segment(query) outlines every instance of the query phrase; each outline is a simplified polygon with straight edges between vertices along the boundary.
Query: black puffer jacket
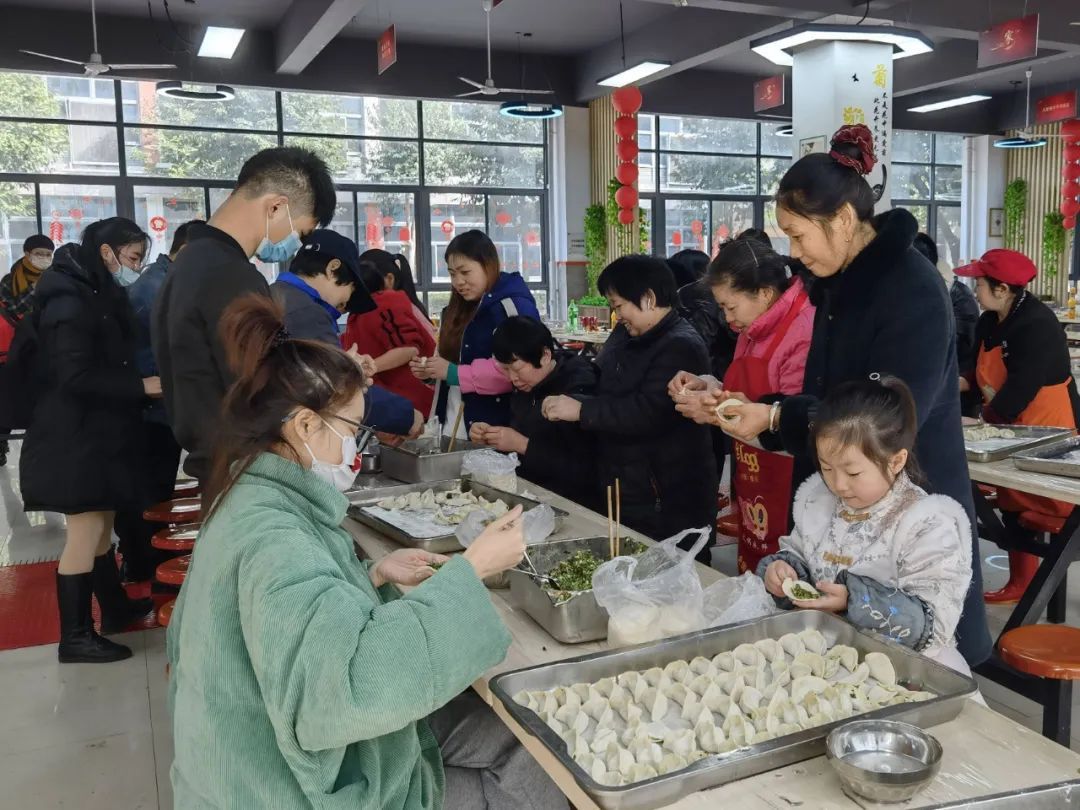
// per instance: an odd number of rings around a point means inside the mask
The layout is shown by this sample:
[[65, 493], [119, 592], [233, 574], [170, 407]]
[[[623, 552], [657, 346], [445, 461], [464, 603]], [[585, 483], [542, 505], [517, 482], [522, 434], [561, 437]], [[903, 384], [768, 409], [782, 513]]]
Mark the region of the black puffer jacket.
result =
[[660, 541], [684, 529], [715, 525], [718, 482], [709, 428], [680, 416], [667, 392], [668, 383], [680, 369], [698, 374], [709, 373], [709, 363], [705, 345], [693, 327], [674, 311], [644, 335], [634, 338], [620, 325], [612, 333], [596, 361], [601, 373], [595, 397], [583, 400], [580, 426], [596, 435], [598, 442], [599, 483], [603, 488], [620, 478], [623, 523]]
[[596, 473], [595, 435], [584, 431], [578, 423], [550, 422], [542, 417], [541, 408], [545, 397], [564, 394], [579, 399], [594, 393], [597, 379], [597, 369], [588, 359], [568, 353], [559, 353], [555, 367], [545, 380], [530, 392], [516, 391], [511, 395], [511, 427], [529, 439], [528, 450], [521, 458], [520, 476], [591, 509], [598, 509], [601, 505]]
[[710, 373], [721, 381], [733, 359], [737, 336], [728, 325], [723, 311], [718, 305], [706, 280], [701, 280], [681, 287], [678, 292], [678, 311], [694, 328], [701, 336], [709, 353], [710, 365]]
[[[975, 526], [974, 506], [962, 435], [955, 325], [950, 296], [938, 271], [911, 245], [918, 227], [913, 215], [901, 208], [876, 216], [873, 222], [877, 235], [842, 272], [816, 282], [810, 294], [816, 310], [812, 340], [806, 364], [803, 394], [785, 398], [780, 417], [780, 434], [784, 448], [795, 456], [794, 490], [814, 470], [807, 436], [819, 401], [841, 382], [868, 378], [873, 373], [897, 376], [909, 386], [916, 404], [918, 427], [915, 451], [931, 493], [948, 495], [964, 506]], [[957, 632], [959, 650], [973, 667], [987, 658], [992, 648], [982, 598], [980, 555], [977, 538], [972, 532], [973, 576]]]
[[141, 407], [144, 401], [143, 385], [135, 364], [135, 328], [133, 314], [124, 291], [102, 270], [100, 276], [78, 263], [78, 245], [68, 244], [57, 251], [53, 266], [43, 274], [35, 292], [35, 316], [38, 320], [39, 343], [36, 368], [38, 399], [20, 459], [20, 480], [25, 509], [52, 511], [68, 514], [140, 507], [141, 467], [138, 439], [141, 433]]

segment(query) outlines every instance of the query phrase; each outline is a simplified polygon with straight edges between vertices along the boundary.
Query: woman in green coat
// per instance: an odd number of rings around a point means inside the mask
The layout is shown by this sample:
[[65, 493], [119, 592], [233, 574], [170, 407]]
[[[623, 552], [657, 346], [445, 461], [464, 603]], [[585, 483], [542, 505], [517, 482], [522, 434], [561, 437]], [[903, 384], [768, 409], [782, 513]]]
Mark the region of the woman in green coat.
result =
[[[453, 559], [404, 548], [375, 563], [357, 561], [350, 536], [342, 528], [356, 451], [355, 432], [364, 416], [364, 377], [358, 366], [338, 348], [287, 337], [279, 308], [267, 298], [250, 297], [233, 304], [222, 319], [222, 334], [237, 380], [224, 402], [224, 421], [205, 503], [212, 504], [168, 630], [175, 751], [171, 774], [177, 810], [339, 808], [353, 810], [452, 808], [566, 808], [566, 800], [488, 707], [466, 688], [482, 673], [502, 660], [511, 641], [480, 579], [518, 564], [524, 552], [519, 509], [493, 524], [465, 553]], [[420, 585], [404, 596], [397, 585]]]

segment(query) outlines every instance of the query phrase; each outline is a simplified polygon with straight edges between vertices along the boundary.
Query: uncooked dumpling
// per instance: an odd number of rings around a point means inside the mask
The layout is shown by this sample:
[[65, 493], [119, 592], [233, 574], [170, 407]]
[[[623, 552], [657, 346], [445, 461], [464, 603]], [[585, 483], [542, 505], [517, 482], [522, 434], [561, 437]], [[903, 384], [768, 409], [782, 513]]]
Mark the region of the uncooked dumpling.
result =
[[702, 704], [712, 712], [726, 715], [731, 705], [731, 699], [714, 682], [706, 691], [701, 700]]
[[643, 765], [639, 764], [634, 766], [630, 779], [633, 782], [638, 782], [650, 779], [655, 778], [659, 775], [656, 769], [651, 765]]
[[812, 675], [819, 677], [823, 677], [825, 668], [825, 658], [819, 654], [810, 652], [804, 652], [796, 657], [793, 666], [803, 664], [809, 667]]
[[663, 690], [669, 699], [674, 701], [681, 705], [685, 704], [689, 694], [693, 694], [684, 684], [677, 682], [667, 684]]
[[610, 708], [607, 699], [598, 695], [595, 695], [581, 705], [581, 710], [590, 717], [594, 719], [598, 719], [605, 709]]
[[760, 651], [752, 644], [745, 643], [737, 646], [733, 652], [736, 660], [746, 666], [755, 667], [762, 661], [763, 657]]
[[728, 672], [734, 671], [736, 664], [734, 655], [730, 650], [719, 654], [713, 657], [712, 662], [721, 670]]
[[681, 770], [688, 766], [688, 761], [683, 757], [673, 753], [666, 753], [657, 767], [658, 774], [662, 775]]
[[822, 655], [827, 651], [827, 643], [823, 635], [817, 629], [807, 629], [798, 634], [803, 643], [808, 651], [815, 652]]
[[795, 633], [788, 633], [781, 636], [779, 641], [786, 654], [793, 659], [799, 654], [806, 651], [806, 647], [802, 639]]
[[662, 722], [668, 713], [669, 703], [667, 696], [660, 691], [650, 692], [647, 701], [650, 717], [653, 722]]
[[895, 670], [891, 661], [885, 654], [878, 652], [872, 652], [865, 655], [864, 662], [869, 666], [869, 674], [882, 685], [889, 686], [895, 686], [897, 681]]
[[596, 754], [606, 754], [609, 746], [615, 745], [617, 748], [617, 736], [615, 730], [608, 728], [599, 728], [594, 736], [590, 745], [592, 752]]
[[689, 689], [699, 695], [703, 695], [704, 693], [713, 682], [707, 675], [698, 675], [689, 683]]
[[663, 670], [658, 667], [653, 667], [643, 672], [642, 675], [643, 679], [652, 687], [656, 687], [659, 683], [663, 675]]
[[780, 662], [784, 661], [784, 650], [778, 640], [769, 638], [754, 642], [754, 646], [763, 654], [766, 660], [771, 663]]
[[792, 681], [791, 697], [794, 703], [798, 704], [802, 704], [807, 695], [824, 691], [829, 685], [827, 681], [819, 677], [811, 676], [804, 676]]
[[680, 712], [680, 717], [685, 720], [691, 720], [699, 711], [702, 706], [701, 700], [694, 691], [688, 691]]
[[696, 656], [690, 663], [689, 667], [696, 675], [708, 675], [713, 664], [709, 659], [702, 656]]
[[712, 725], [700, 724], [694, 728], [698, 744], [702, 750], [708, 753], [719, 753], [722, 745], [726, 740], [725, 736], [722, 730]]
[[825, 655], [826, 659], [837, 659], [841, 665], [850, 672], [853, 672], [857, 667], [859, 663], [859, 655], [856, 649], [848, 645], [838, 644], [829, 649]]
[[673, 680], [680, 680], [679, 675], [689, 669], [688, 663], [684, 660], [677, 660], [671, 662], [663, 668], [664, 674]]

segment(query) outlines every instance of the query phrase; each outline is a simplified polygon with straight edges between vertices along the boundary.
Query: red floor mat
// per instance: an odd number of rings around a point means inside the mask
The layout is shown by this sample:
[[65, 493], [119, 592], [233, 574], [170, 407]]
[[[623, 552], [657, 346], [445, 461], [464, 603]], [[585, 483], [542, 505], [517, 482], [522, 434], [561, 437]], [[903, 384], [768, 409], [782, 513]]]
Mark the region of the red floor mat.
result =
[[[57, 568], [56, 561], [0, 568], [0, 651], [32, 646], [55, 644], [59, 641], [59, 622], [56, 601], [55, 575]], [[126, 586], [129, 593], [134, 599], [150, 596], [150, 582]], [[141, 622], [132, 626], [129, 630], [151, 629], [158, 627], [155, 614], [150, 614]], [[172, 596], [154, 594], [155, 603], [160, 604], [170, 600]], [[99, 620], [96, 600], [93, 607], [95, 621]]]

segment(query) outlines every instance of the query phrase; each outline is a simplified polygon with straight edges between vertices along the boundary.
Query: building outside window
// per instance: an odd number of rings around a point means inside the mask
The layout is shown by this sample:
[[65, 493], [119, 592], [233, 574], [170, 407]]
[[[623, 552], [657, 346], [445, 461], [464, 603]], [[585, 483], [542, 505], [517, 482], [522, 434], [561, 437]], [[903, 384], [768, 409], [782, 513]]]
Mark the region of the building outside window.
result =
[[961, 195], [964, 136], [916, 131], [895, 131], [893, 140], [892, 179], [891, 185], [893, 205], [910, 210], [919, 222], [920, 230], [933, 237], [938, 246], [940, 258], [955, 268], [959, 263], [961, 224]]

